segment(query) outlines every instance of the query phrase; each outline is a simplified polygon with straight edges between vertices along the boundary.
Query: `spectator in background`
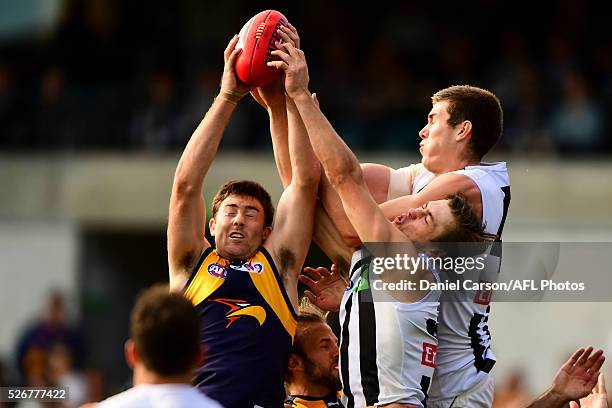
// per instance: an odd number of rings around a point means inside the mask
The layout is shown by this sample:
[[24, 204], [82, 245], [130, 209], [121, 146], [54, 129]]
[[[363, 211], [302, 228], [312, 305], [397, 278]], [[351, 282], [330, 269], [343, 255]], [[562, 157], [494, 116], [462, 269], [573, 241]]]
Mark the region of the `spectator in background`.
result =
[[64, 70], [58, 66], [50, 66], [41, 73], [38, 95], [35, 102], [33, 122], [31, 128], [30, 143], [34, 146], [45, 149], [74, 148], [80, 139], [84, 139], [87, 135], [79, 133], [77, 125], [82, 119], [75, 115], [76, 104], [67, 87], [67, 80]]
[[74, 368], [72, 355], [68, 349], [63, 344], [55, 344], [49, 351], [47, 357], [48, 385], [56, 387], [65, 387], [69, 389], [69, 400], [64, 404], [66, 408], [79, 406], [88, 401], [88, 389], [87, 378], [82, 372], [78, 371]]
[[143, 107], [136, 112], [132, 119], [130, 128], [131, 138], [134, 144], [148, 151], [164, 151], [182, 146], [184, 142], [184, 136], [187, 132], [181, 126], [181, 108], [179, 100], [175, 74], [169, 68], [158, 68], [149, 76], [147, 84], [147, 97]]
[[492, 59], [492, 63], [488, 66], [487, 75], [494, 91], [504, 103], [504, 136], [500, 143], [500, 147], [506, 150], [522, 154], [530, 152], [535, 148], [539, 153], [550, 149], [549, 139], [545, 138], [542, 131], [544, 126], [542, 117], [543, 107], [543, 82], [537, 65], [531, 58], [528, 52], [530, 45], [527, 32], [514, 28], [502, 34], [497, 46], [498, 52], [497, 58]]
[[49, 297], [43, 318], [25, 330], [18, 343], [17, 351], [18, 367], [21, 378], [21, 383], [25, 386], [45, 386], [49, 382], [48, 361], [49, 354], [54, 347], [63, 346], [77, 368], [82, 366], [84, 355], [84, 346], [80, 329], [67, 325], [65, 318], [64, 301], [60, 293], [54, 292]]
[[96, 406], [101, 408], [120, 407], [128, 408], [133, 407], [198, 407], [221, 408], [219, 404], [207, 397], [191, 386], [192, 379], [196, 368], [203, 359], [203, 353], [199, 341], [200, 327], [198, 314], [192, 304], [179, 293], [169, 293], [168, 285], [157, 285], [144, 291], [138, 298], [131, 315], [131, 336], [125, 345], [125, 353], [126, 361], [133, 370], [133, 388], [105, 400], [97, 404], [88, 404], [88, 408]]
[[514, 370], [509, 376], [504, 385], [498, 390], [496, 390], [494, 399], [493, 408], [521, 408], [527, 405], [530, 399], [525, 384], [523, 371]]
[[0, 60], [0, 128], [2, 131], [0, 134], [0, 144], [9, 146], [15, 143], [13, 137], [16, 133], [13, 126], [15, 111], [15, 101], [16, 97], [14, 75], [12, 66]]
[[573, 72], [563, 78], [563, 94], [561, 102], [554, 108], [549, 126], [560, 153], [585, 153], [597, 151], [601, 144], [604, 128], [604, 121], [603, 112], [595, 101], [587, 81], [579, 72]]
[[[183, 134], [189, 134], [196, 128], [202, 118], [202, 112], [205, 112], [209, 107], [211, 102], [218, 93], [218, 69], [207, 66], [203, 66], [198, 70], [195, 85], [191, 84], [188, 93], [187, 101], [184, 107], [180, 125], [183, 130]], [[238, 149], [242, 149], [247, 147], [249, 143], [256, 143], [253, 141], [248, 141], [256, 136], [248, 133], [250, 124], [248, 110], [241, 109], [235, 111], [223, 137], [223, 146]], [[183, 145], [184, 140], [179, 137], [179, 144]]]

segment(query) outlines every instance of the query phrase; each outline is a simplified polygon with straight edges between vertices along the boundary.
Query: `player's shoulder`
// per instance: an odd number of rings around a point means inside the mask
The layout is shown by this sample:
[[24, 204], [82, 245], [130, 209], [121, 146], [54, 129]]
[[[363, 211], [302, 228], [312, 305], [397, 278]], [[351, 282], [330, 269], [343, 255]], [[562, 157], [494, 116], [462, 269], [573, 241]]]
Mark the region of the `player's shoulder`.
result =
[[449, 186], [453, 186], [453, 190], [460, 190], [471, 187], [476, 185], [472, 177], [467, 174], [459, 172], [448, 172], [450, 173], [445, 173], [438, 176], [430, 183], [430, 187], [436, 187], [448, 185]]
[[186, 384], [144, 384], [132, 388], [109, 398], [96, 405], [101, 408], [128, 407], [154, 406], [156, 401], [163, 400], [176, 407], [192, 407], [223, 408], [218, 402], [213, 400]]
[[495, 185], [509, 185], [510, 183], [506, 162], [499, 162], [489, 163], [483, 162], [478, 165], [471, 166], [467, 166], [463, 169], [451, 173], [461, 174], [465, 175], [475, 180], [489, 182]]
[[99, 408], [109, 408], [125, 406], [134, 406], [137, 404], [141, 404], [147, 401], [149, 396], [148, 387], [136, 386], [120, 393], [112, 396], [98, 403], [97, 406]]
[[415, 163], [404, 167], [399, 168], [394, 171], [399, 172], [401, 172], [405, 174], [412, 176], [410, 177], [415, 177], [424, 173], [428, 172], [425, 168], [422, 163]]
[[480, 164], [471, 166], [467, 166], [463, 169], [457, 172], [473, 172], [485, 174], [487, 175], [492, 174], [507, 174], [507, 166], [506, 162], [481, 162]]

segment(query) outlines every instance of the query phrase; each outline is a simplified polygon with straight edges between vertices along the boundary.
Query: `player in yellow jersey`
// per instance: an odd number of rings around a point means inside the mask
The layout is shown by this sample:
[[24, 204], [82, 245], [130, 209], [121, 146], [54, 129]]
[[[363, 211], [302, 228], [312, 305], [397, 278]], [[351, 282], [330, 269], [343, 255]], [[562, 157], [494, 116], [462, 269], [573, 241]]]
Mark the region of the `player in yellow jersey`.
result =
[[[235, 35], [224, 52], [225, 65], [219, 94], [187, 144], [176, 169], [170, 203], [168, 227], [168, 256], [171, 290], [183, 292], [199, 311], [201, 320], [201, 341], [207, 352], [206, 362], [198, 371], [196, 382], [199, 389], [226, 407], [281, 407], [284, 400], [283, 376], [296, 327], [297, 278], [311, 243], [317, 186], [320, 176], [320, 167], [305, 136], [296, 137], [293, 132], [305, 131], [303, 125], [293, 126], [288, 140], [293, 174], [279, 202], [276, 217], [268, 193], [257, 183], [250, 181], [232, 181], [224, 185], [214, 199], [209, 228], [215, 242], [215, 250], [205, 237], [206, 205], [201, 194], [204, 179], [214, 159], [223, 133], [240, 99], [250, 91], [236, 79], [233, 65], [240, 51], [234, 48], [239, 38]], [[294, 124], [301, 120], [294, 109], [288, 108], [287, 116]]]

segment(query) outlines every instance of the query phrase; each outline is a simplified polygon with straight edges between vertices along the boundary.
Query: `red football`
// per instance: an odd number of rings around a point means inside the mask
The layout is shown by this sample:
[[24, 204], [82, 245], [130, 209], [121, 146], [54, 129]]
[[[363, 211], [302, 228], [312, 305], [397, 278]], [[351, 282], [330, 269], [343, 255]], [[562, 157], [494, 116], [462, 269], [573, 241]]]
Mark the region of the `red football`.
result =
[[266, 85], [272, 81], [280, 74], [279, 70], [267, 66], [267, 63], [273, 59], [271, 52], [276, 49], [275, 41], [283, 42], [276, 29], [289, 23], [283, 14], [274, 10], [267, 10], [259, 13], [253, 17], [244, 25], [239, 34], [239, 40], [236, 48], [242, 48], [243, 50], [236, 60], [235, 69], [239, 80], [251, 87], [257, 87]]

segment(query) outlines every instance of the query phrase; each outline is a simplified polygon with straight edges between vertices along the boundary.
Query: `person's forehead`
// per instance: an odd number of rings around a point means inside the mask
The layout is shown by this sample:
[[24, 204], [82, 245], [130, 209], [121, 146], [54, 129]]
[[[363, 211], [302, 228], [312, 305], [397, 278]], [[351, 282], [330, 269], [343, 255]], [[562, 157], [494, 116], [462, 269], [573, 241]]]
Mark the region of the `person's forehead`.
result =
[[430, 210], [433, 208], [439, 210], [445, 207], [448, 207], [448, 200], [444, 199], [440, 200], [438, 200], [430, 201], [427, 205], [427, 206]]
[[235, 205], [239, 207], [248, 207], [246, 206], [255, 207], [261, 209], [263, 208], [260, 202], [256, 198], [249, 196], [233, 194], [225, 198], [221, 204], [221, 206]]
[[437, 223], [444, 223], [449, 222], [452, 218], [452, 213], [448, 204], [450, 202], [447, 200], [437, 200], [435, 201], [430, 201], [427, 206], [430, 211], [433, 215]]
[[334, 335], [331, 329], [327, 324], [323, 323], [309, 323], [309, 327], [305, 330], [306, 338], [307, 336], [307, 341], [314, 345], [319, 343], [322, 339], [333, 339]]
[[441, 101], [433, 103], [432, 108], [430, 112], [430, 114], [434, 114], [439, 115], [444, 114], [448, 114], [448, 101], [443, 100], [445, 101]]

